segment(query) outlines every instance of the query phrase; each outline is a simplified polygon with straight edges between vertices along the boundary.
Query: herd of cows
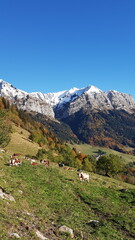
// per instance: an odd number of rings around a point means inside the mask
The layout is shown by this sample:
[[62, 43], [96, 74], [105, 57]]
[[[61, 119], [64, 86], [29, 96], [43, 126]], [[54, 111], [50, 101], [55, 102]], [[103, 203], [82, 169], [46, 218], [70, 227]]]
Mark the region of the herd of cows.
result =
[[[9, 162], [9, 166], [20, 166], [22, 164], [22, 160], [18, 158], [21, 155], [17, 153], [13, 153], [15, 154], [11, 155]], [[89, 174], [87, 173], [85, 173], [80, 169], [77, 170], [78, 173], [77, 173], [79, 177], [80, 181], [85, 181], [89, 182]], [[37, 161], [35, 159], [31, 159], [26, 156], [24, 158], [30, 161], [30, 164], [34, 166], [38, 165]], [[50, 165], [50, 161], [46, 160], [40, 160], [40, 163], [47, 167], [51, 166]], [[63, 168], [67, 170], [71, 170], [72, 171], [73, 169], [69, 167], [67, 167], [62, 163], [58, 163], [58, 166]]]

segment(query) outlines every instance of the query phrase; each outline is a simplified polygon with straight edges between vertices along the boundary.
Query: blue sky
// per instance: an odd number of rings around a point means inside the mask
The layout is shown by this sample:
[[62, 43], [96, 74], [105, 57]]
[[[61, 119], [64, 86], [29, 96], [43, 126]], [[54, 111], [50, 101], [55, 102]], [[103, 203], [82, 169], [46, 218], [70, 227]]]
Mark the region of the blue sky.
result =
[[112, 89], [131, 94], [135, 98], [135, 0], [0, 0], [0, 77], [18, 88], [28, 92], [39, 91], [44, 93], [64, 90], [76, 87], [80, 88], [89, 85], [93, 85], [104, 91]]

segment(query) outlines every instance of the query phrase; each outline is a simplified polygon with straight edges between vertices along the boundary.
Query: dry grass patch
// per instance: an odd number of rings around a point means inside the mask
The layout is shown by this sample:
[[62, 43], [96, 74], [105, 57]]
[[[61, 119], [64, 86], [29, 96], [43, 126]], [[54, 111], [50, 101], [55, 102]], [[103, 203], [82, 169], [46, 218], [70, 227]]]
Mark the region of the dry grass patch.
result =
[[16, 132], [13, 132], [11, 136], [11, 140], [7, 147], [6, 146], [6, 150], [7, 150], [9, 154], [12, 154], [17, 151], [19, 153], [23, 155], [27, 155], [28, 154], [32, 155], [36, 155], [38, 151], [38, 149], [40, 149], [39, 145], [33, 142], [30, 141], [28, 137], [29, 137], [29, 132], [19, 127], [13, 126], [13, 130]]

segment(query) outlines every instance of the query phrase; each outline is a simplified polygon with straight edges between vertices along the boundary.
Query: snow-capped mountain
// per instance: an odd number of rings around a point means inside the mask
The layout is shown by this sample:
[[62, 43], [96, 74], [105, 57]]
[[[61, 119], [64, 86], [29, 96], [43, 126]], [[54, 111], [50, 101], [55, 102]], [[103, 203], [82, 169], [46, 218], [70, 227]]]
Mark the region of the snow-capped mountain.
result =
[[84, 88], [79, 89], [77, 88], [73, 88], [69, 90], [62, 91], [54, 93], [50, 93], [44, 94], [40, 92], [27, 93], [27, 92], [18, 89], [14, 87], [10, 84], [0, 79], [0, 95], [8, 99], [11, 104], [16, 104], [18, 108], [24, 110], [28, 112], [34, 112], [43, 114], [53, 118], [55, 117], [59, 119], [65, 118], [77, 112], [81, 109], [93, 110], [97, 111], [110, 110], [116, 109], [119, 110], [121, 109], [131, 113], [135, 111], [135, 102], [132, 97], [133, 96], [123, 93], [112, 90], [104, 92], [96, 87], [90, 85]]
[[33, 95], [35, 94], [30, 94], [24, 91], [20, 90], [16, 88], [10, 84], [2, 80], [0, 80], [0, 96], [4, 97], [4, 98], [8, 99], [11, 104], [15, 104], [18, 108], [28, 112], [34, 112], [43, 114], [48, 116], [54, 118], [54, 112], [52, 108], [43, 98], [43, 100], [39, 97]]
[[108, 91], [107, 90], [106, 95], [109, 99], [113, 107], [113, 108], [118, 110], [122, 109], [128, 112], [133, 112], [131, 111], [135, 110], [135, 101], [134, 101], [132, 96], [129, 94], [122, 93], [114, 90], [110, 90], [112, 91]]
[[54, 93], [49, 93], [45, 94], [37, 92], [36, 92], [29, 94], [34, 97], [38, 98], [44, 101], [45, 101], [53, 107], [56, 107], [58, 105], [62, 105], [68, 102], [73, 101], [79, 97], [84, 93], [100, 92], [101, 90], [93, 86], [88, 86], [88, 87], [80, 89], [76, 88], [71, 88], [73, 89], [58, 92]]

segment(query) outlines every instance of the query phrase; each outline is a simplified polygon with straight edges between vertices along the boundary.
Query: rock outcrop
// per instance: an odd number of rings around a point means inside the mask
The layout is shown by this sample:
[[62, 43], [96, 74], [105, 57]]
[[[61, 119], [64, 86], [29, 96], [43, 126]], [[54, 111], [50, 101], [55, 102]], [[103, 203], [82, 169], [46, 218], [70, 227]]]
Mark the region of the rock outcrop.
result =
[[72, 229], [64, 225], [59, 228], [59, 232], [64, 233], [68, 233], [72, 239], [73, 237], [74, 239], [74, 234]]
[[5, 193], [3, 189], [0, 189], [0, 198], [7, 200], [9, 200], [15, 202], [15, 200], [13, 196], [9, 194]]

